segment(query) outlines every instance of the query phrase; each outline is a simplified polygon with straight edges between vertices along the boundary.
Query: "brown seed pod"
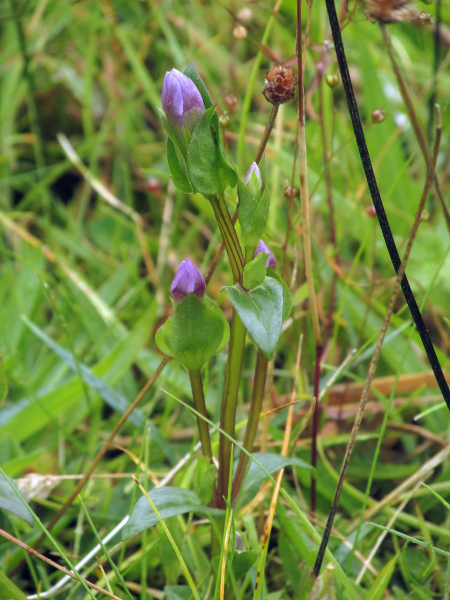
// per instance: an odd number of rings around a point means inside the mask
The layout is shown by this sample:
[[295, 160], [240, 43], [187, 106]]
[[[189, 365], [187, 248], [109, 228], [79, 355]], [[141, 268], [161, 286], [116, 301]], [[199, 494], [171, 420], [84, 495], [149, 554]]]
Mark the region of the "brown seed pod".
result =
[[294, 71], [290, 68], [283, 65], [275, 65], [272, 69], [267, 72], [264, 84], [263, 94], [267, 101], [275, 105], [283, 104], [291, 100], [295, 97], [295, 88], [297, 81]]
[[284, 195], [287, 199], [292, 200], [297, 196], [298, 192], [296, 188], [291, 186], [287, 186], [284, 190]]

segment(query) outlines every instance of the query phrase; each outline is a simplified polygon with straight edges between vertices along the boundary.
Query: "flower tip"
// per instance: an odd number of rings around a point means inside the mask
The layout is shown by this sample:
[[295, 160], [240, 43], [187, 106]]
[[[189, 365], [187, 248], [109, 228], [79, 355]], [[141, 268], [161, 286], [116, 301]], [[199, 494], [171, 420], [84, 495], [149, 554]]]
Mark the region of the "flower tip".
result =
[[192, 80], [175, 68], [165, 74], [161, 98], [163, 110], [168, 118], [172, 118], [182, 127], [185, 121], [192, 118], [192, 113], [199, 114], [205, 112], [205, 108], [204, 103], [199, 91]]
[[264, 254], [268, 255], [267, 261], [266, 264], [266, 268], [270, 268], [273, 270], [277, 269], [276, 268], [276, 260], [274, 255], [269, 248], [262, 239], [260, 242], [257, 247], [254, 254], [254, 258], [259, 254], [263, 252]]
[[188, 294], [193, 293], [200, 299], [202, 300], [204, 296], [206, 287], [206, 282], [198, 268], [194, 265], [190, 259], [185, 259], [179, 266], [175, 274], [171, 287], [171, 294], [173, 299], [177, 302], [181, 302]]
[[253, 173], [255, 174], [259, 182], [260, 187], [262, 184], [262, 180], [260, 171], [258, 166], [256, 162], [253, 162], [250, 167], [245, 177], [244, 182], [244, 183], [248, 185], [250, 183], [251, 177]]

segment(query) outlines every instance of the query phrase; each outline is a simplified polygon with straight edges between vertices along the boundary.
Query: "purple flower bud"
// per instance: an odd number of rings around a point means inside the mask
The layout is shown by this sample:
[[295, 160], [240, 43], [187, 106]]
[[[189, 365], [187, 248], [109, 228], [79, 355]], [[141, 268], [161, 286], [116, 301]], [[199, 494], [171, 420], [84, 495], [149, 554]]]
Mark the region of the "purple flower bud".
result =
[[276, 269], [276, 262], [275, 258], [273, 254], [263, 240], [260, 240], [260, 242], [257, 247], [254, 254], [254, 257], [263, 252], [268, 256], [266, 264], [266, 268], [270, 268], [274, 270]]
[[259, 183], [259, 187], [263, 186], [262, 185], [262, 180], [259, 168], [255, 161], [253, 162], [248, 171], [245, 177], [244, 182], [247, 186], [250, 183], [251, 179], [253, 173], [255, 173]]
[[200, 299], [203, 299], [205, 292], [206, 285], [205, 280], [197, 267], [188, 258], [181, 263], [176, 272], [171, 287], [171, 295], [176, 302], [181, 302], [188, 294], [193, 293]]
[[163, 86], [162, 95], [162, 103], [163, 109], [168, 119], [174, 121], [181, 127], [186, 126], [192, 130], [201, 113], [205, 112], [204, 104], [200, 93], [192, 80], [177, 70], [172, 68], [172, 71], [166, 73]]

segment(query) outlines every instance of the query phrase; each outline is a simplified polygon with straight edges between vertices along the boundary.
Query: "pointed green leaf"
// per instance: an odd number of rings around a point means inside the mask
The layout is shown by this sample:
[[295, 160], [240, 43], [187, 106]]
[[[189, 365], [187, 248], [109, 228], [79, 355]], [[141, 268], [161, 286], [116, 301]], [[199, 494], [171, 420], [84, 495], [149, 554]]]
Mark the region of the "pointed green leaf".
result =
[[251, 338], [269, 360], [272, 356], [281, 333], [283, 306], [283, 289], [281, 283], [270, 277], [266, 277], [261, 285], [249, 291], [245, 291], [237, 284], [233, 286], [224, 286], [234, 307], [238, 313]]
[[186, 163], [181, 153], [169, 137], [167, 140], [167, 158], [169, 167], [175, 187], [186, 194], [191, 193], [193, 189], [188, 176]]
[[260, 253], [249, 263], [244, 267], [243, 276], [243, 287], [248, 290], [255, 288], [263, 283], [266, 276], [266, 265], [267, 257], [264, 253]]
[[15, 488], [13, 481], [0, 473], [0, 508], [9, 511], [23, 519], [29, 524], [32, 525], [34, 521], [32, 515], [14, 491], [12, 487], [13, 485]]
[[283, 289], [283, 313], [282, 318], [283, 324], [287, 319], [291, 312], [293, 303], [292, 296], [291, 292], [287, 285], [278, 273], [269, 267], [267, 270], [267, 276], [271, 277], [277, 281], [282, 285]]
[[[194, 492], [190, 490], [167, 486], [168, 487], [155, 488], [148, 493], [149, 496], [155, 505], [160, 515], [164, 520], [179, 515], [190, 513], [194, 513], [209, 516], [220, 516], [225, 513], [221, 510], [202, 505]], [[138, 501], [135, 505], [129, 520], [123, 530], [122, 539], [125, 540], [155, 525], [159, 522], [158, 518], [144, 495]]]
[[315, 471], [310, 465], [301, 459], [294, 457], [285, 457], [270, 453], [254, 453], [253, 456], [258, 463], [251, 461], [239, 500], [239, 506], [244, 506], [253, 499], [267, 475], [260, 467], [261, 465], [265, 470], [270, 475], [282, 468], [289, 466], [298, 466], [310, 471]]
[[194, 490], [201, 503], [207, 505], [211, 500], [213, 495], [216, 469], [215, 465], [211, 464], [209, 459], [202, 455], [199, 455], [197, 459], [197, 463], [195, 475]]
[[381, 600], [391, 580], [395, 567], [397, 559], [397, 556], [396, 556], [388, 562], [379, 573], [367, 595], [366, 600]]

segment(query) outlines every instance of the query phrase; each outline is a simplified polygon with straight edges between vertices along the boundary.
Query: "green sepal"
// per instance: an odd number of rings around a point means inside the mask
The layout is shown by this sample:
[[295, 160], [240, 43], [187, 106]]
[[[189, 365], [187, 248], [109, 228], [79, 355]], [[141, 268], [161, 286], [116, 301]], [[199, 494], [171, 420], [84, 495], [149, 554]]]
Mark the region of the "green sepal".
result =
[[273, 278], [266, 276], [264, 282], [259, 286], [249, 291], [244, 290], [238, 285], [224, 287], [228, 294], [233, 305], [253, 342], [257, 345], [267, 359], [271, 359], [281, 333], [283, 306], [283, 286]]
[[162, 110], [157, 107], [159, 117], [168, 136], [167, 143], [167, 160], [174, 184], [179, 190], [185, 193], [191, 193], [193, 190], [188, 173], [186, 160], [187, 154], [187, 143], [184, 129], [177, 124], [173, 127]]
[[289, 288], [278, 273], [271, 268], [267, 268], [267, 276], [273, 278], [281, 284], [283, 288], [283, 309], [282, 318], [283, 324], [290, 315], [292, 308], [293, 302], [292, 295]]
[[196, 372], [201, 371], [212, 357], [220, 352], [229, 343], [229, 325], [219, 308], [207, 297], [201, 300], [192, 293], [186, 296], [176, 307], [173, 314], [156, 332], [155, 340], [158, 347], [162, 352], [177, 359], [186, 370]]
[[167, 159], [173, 182], [177, 189], [185, 193], [191, 193], [193, 189], [188, 176], [186, 163], [179, 149], [174, 144], [169, 137], [167, 140]]
[[257, 246], [262, 236], [266, 226], [269, 213], [270, 199], [267, 185], [264, 189], [264, 192], [259, 200], [254, 196], [250, 188], [238, 177], [237, 185], [239, 201], [238, 206], [238, 216], [241, 228], [244, 244], [246, 247]]
[[216, 469], [215, 465], [211, 464], [210, 460], [201, 454], [197, 458], [197, 462], [195, 474], [194, 486], [194, 490], [198, 498], [203, 505], [208, 505], [213, 496], [214, 490], [215, 477]]
[[187, 159], [188, 170], [191, 182], [195, 190], [199, 193], [205, 196], [214, 195], [220, 195], [224, 189], [222, 183], [220, 173], [220, 163], [217, 144], [211, 128], [211, 121], [216, 109], [213, 105], [201, 116], [193, 132], [188, 150]]
[[[233, 188], [236, 186], [237, 176], [235, 170], [224, 155], [219, 141], [220, 139], [220, 132], [219, 119], [216, 111], [211, 119], [211, 125], [216, 143], [220, 167], [223, 172], [222, 176], [228, 184], [223, 189], [223, 191], [229, 187]], [[194, 82], [203, 100], [206, 111], [214, 105], [214, 104], [210, 95], [193, 62], [184, 70], [184, 74]]]
[[266, 276], [266, 269], [267, 255], [263, 253], [259, 253], [255, 258], [244, 267], [243, 276], [243, 287], [247, 290], [255, 288], [263, 283]]
[[172, 120], [171, 119], [170, 123], [167, 117], [163, 110], [156, 106], [158, 115], [165, 130], [169, 139], [173, 142], [174, 146], [179, 150], [183, 157], [186, 162], [188, 144], [187, 142], [185, 128], [181, 126], [177, 123]]

